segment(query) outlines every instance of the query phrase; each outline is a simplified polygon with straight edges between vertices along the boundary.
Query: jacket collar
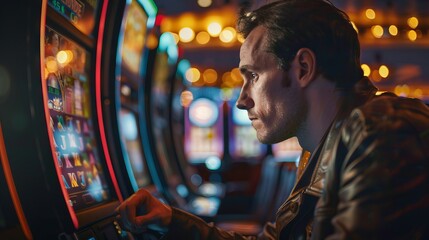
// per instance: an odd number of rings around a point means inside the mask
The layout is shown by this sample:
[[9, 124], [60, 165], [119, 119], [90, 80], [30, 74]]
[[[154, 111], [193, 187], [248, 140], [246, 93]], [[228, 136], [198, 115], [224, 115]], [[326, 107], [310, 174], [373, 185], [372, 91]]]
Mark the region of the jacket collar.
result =
[[347, 90], [343, 90], [343, 96], [341, 100], [341, 104], [338, 112], [334, 120], [310, 158], [306, 168], [297, 183], [293, 191], [305, 188], [304, 192], [311, 195], [318, 197], [321, 195], [323, 185], [323, 181], [329, 162], [335, 158], [335, 154], [338, 144], [341, 127], [342, 127], [344, 120], [350, 113], [353, 109], [363, 104], [375, 96], [378, 89], [373, 85], [367, 77], [363, 77], [354, 85], [353, 89]]

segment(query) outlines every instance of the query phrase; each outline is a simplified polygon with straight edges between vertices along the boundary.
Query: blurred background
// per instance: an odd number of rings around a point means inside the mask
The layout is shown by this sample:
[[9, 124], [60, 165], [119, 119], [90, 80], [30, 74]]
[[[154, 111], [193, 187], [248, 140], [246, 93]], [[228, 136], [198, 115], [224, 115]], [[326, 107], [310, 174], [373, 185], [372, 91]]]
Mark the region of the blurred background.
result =
[[[391, 91], [401, 95], [426, 99], [429, 94], [427, 86], [429, 70], [426, 66], [428, 62], [429, 32], [429, 2], [422, 0], [365, 0], [361, 1], [353, 0], [332, 0], [333, 4], [347, 13], [352, 21], [359, 35], [362, 48], [362, 67], [365, 72], [382, 91]], [[238, 51], [243, 40], [235, 30], [237, 16], [240, 6], [249, 6], [253, 9], [268, 2], [263, 0], [247, 1], [229, 0], [169, 1], [161, 0], [156, 2], [163, 20], [161, 24], [162, 31], [172, 32], [179, 46], [183, 51], [183, 57], [189, 59], [194, 72], [200, 72], [200, 77], [187, 78], [194, 86], [208, 85], [220, 87], [239, 86], [240, 82], [235, 74], [239, 60]], [[215, 73], [210, 70], [216, 71], [216, 78], [212, 77], [205, 81], [204, 72], [208, 75]]]

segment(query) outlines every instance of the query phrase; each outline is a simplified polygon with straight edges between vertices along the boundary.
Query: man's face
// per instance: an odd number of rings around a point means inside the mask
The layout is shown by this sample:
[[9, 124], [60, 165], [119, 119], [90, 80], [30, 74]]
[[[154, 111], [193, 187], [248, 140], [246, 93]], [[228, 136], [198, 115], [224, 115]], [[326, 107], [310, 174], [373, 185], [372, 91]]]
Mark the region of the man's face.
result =
[[296, 135], [297, 131], [304, 120], [306, 115], [306, 106], [302, 91], [298, 84], [295, 75], [291, 73], [294, 71], [293, 66], [287, 72], [280, 68], [275, 55], [266, 51], [266, 41], [265, 37], [267, 33], [264, 27], [260, 26], [253, 30], [246, 39], [240, 50], [240, 70], [244, 80], [239, 99], [237, 101], [238, 108], [247, 110], [249, 118], [252, 122], [252, 126], [256, 129], [258, 139], [263, 143], [276, 143]]

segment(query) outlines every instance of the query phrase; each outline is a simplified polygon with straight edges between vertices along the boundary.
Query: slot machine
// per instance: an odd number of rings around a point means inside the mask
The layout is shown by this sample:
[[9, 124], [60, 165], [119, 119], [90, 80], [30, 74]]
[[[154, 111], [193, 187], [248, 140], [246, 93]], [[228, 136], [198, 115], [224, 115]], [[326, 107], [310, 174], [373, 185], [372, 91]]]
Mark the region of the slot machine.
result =
[[192, 94], [188, 89], [188, 82], [186, 79], [186, 72], [192, 67], [187, 59], [182, 59], [178, 64], [176, 78], [173, 82], [172, 103], [171, 112], [172, 136], [174, 143], [174, 147], [180, 167], [183, 171], [184, 178], [187, 180], [188, 184], [193, 191], [203, 196], [221, 198], [224, 196], [224, 185], [219, 182], [204, 181], [198, 171], [198, 169], [195, 164], [191, 164], [186, 157], [184, 146], [185, 132], [185, 107], [191, 103], [193, 98]]
[[188, 107], [185, 107], [185, 150], [186, 156], [190, 164], [203, 164], [211, 170], [216, 170], [220, 168], [224, 152], [223, 112], [222, 108], [223, 102], [221, 99], [221, 93], [219, 88], [190, 88], [189, 89], [193, 96], [193, 100]]
[[128, 237], [115, 220], [114, 210], [123, 199], [115, 176], [107, 147], [101, 114], [100, 81], [99, 72], [103, 33], [109, 1], [65, 1], [49, 0], [20, 2], [14, 9], [21, 9], [24, 5], [28, 15], [17, 14], [15, 10], [6, 15], [15, 23], [14, 28], [9, 28], [5, 31], [8, 35], [7, 41], [22, 46], [11, 53], [7, 49], [1, 63], [8, 56], [15, 56], [21, 61], [21, 65], [16, 62], [4, 65], [11, 79], [9, 93], [1, 102], [4, 137], [11, 171], [23, 210], [34, 239], [123, 239]]
[[168, 202], [172, 205], [189, 211], [202, 217], [210, 217], [215, 215], [218, 204], [218, 199], [211, 199], [198, 195], [187, 180], [178, 159], [180, 153], [176, 152], [174, 146], [172, 123], [172, 104], [173, 86], [172, 82], [175, 81], [178, 62], [178, 51], [177, 46], [173, 37], [170, 33], [166, 32], [159, 35], [158, 47], [149, 53], [151, 61], [153, 64], [148, 72], [145, 89], [148, 100], [146, 104], [147, 125], [149, 140], [149, 145], [151, 149], [152, 159], [157, 168], [159, 182], [162, 190]]
[[0, 124], [0, 203], [0, 239], [32, 239], [32, 234], [29, 228], [24, 212], [23, 212], [18, 194], [16, 190], [14, 180], [10, 168], [4, 141], [2, 129]]
[[150, 34], [151, 38], [156, 39], [156, 44], [152, 46], [149, 52], [148, 60], [149, 66], [146, 74], [146, 78], [143, 84], [145, 99], [140, 108], [144, 114], [146, 121], [144, 128], [148, 149], [147, 153], [156, 170], [154, 177], [155, 177], [159, 188], [165, 196], [168, 203], [174, 206], [185, 208], [186, 203], [185, 199], [185, 194], [181, 190], [180, 174], [172, 158], [172, 149], [170, 144], [168, 123], [169, 93], [169, 81], [173, 80], [173, 75], [176, 67], [178, 56], [178, 49], [173, 37], [170, 33], [160, 33], [158, 25]]
[[239, 109], [235, 106], [238, 96], [240, 92], [240, 89], [233, 89], [233, 96], [228, 102], [229, 112], [228, 120], [229, 128], [229, 144], [230, 148], [229, 151], [233, 161], [249, 161], [260, 162], [262, 158], [266, 157], [267, 151], [267, 145], [261, 144], [257, 138], [256, 134], [256, 130], [252, 127], [251, 122], [248, 117], [247, 111]]
[[[144, 187], [159, 198], [162, 198], [154, 183], [152, 176], [157, 173], [155, 169], [149, 170], [150, 165], [145, 154], [145, 137], [142, 126], [145, 122], [143, 111], [140, 109], [144, 102], [143, 89], [143, 84], [148, 63], [148, 34], [154, 26], [157, 10], [155, 3], [151, 0], [130, 0], [110, 8], [109, 15], [113, 17], [108, 20], [109, 27], [105, 31], [105, 45], [111, 48], [104, 48], [103, 55], [102, 86], [103, 108], [103, 114], [106, 126], [106, 133], [109, 144], [109, 150], [112, 157], [112, 161], [117, 174], [119, 183], [124, 196], [130, 196], [139, 189]], [[116, 14], [119, 12], [124, 14]]]

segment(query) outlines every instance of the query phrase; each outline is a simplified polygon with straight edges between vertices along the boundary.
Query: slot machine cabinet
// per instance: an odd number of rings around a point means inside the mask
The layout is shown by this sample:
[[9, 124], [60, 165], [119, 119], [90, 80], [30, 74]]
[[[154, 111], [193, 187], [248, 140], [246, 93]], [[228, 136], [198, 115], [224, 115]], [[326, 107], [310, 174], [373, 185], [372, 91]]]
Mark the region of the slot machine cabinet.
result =
[[[102, 90], [103, 100], [103, 114], [106, 125], [106, 131], [113, 162], [124, 196], [130, 196], [139, 189], [143, 187], [162, 200], [163, 199], [152, 178], [154, 170], [150, 171], [146, 154], [143, 129], [142, 125], [145, 124], [144, 114], [140, 109], [144, 101], [143, 88], [148, 62], [148, 34], [154, 26], [157, 10], [155, 3], [150, 0], [131, 0], [120, 6], [110, 8], [111, 12], [107, 14], [113, 17], [108, 20], [109, 28], [106, 28], [104, 45], [112, 47], [103, 50]], [[120, 11], [124, 14], [116, 14]]]
[[198, 169], [195, 164], [191, 164], [188, 160], [185, 153], [184, 143], [185, 135], [185, 107], [188, 107], [191, 102], [193, 97], [191, 92], [188, 89], [189, 82], [186, 79], [186, 73], [191, 67], [190, 62], [186, 59], [181, 59], [178, 64], [176, 75], [176, 78], [173, 82], [173, 86], [171, 112], [172, 138], [174, 142], [174, 148], [180, 168], [183, 173], [183, 177], [190, 187], [191, 191], [206, 197], [211, 197], [222, 198], [224, 193], [224, 188], [223, 184], [219, 182], [203, 181], [202, 177], [199, 174]]
[[20, 200], [16, 191], [14, 180], [11, 172], [4, 141], [2, 129], [0, 123], [0, 203], [0, 239], [32, 239], [33, 237], [28, 225], [26, 217], [22, 209]]
[[264, 180], [263, 161], [268, 156], [269, 147], [265, 144], [260, 143], [257, 138], [256, 131], [253, 127], [248, 117], [247, 111], [236, 108], [236, 103], [240, 93], [241, 88], [233, 88], [224, 94], [226, 103], [226, 119], [225, 138], [228, 143], [226, 147], [228, 151], [228, 156], [225, 160], [225, 167], [222, 174], [222, 177], [226, 187], [226, 196], [220, 208], [221, 213], [247, 213], [252, 210], [252, 205], [258, 197], [258, 189], [260, 182]]
[[180, 165], [177, 153], [174, 148], [173, 132], [172, 127], [172, 107], [173, 83], [176, 77], [176, 73], [178, 66], [178, 49], [173, 37], [170, 33], [161, 33], [159, 37], [157, 48], [149, 52], [149, 62], [152, 64], [147, 73], [147, 79], [144, 86], [147, 101], [144, 105], [147, 118], [147, 126], [148, 145], [150, 149], [151, 158], [157, 170], [159, 184], [167, 200], [172, 205], [184, 209], [207, 219], [216, 213], [218, 204], [218, 199], [213, 200], [198, 195], [186, 179], [183, 170]]
[[[8, 36], [1, 42], [13, 46], [20, 45], [20, 49], [6, 50], [0, 59], [10, 78], [9, 93], [2, 99], [1, 106], [2, 125], [11, 170], [19, 197], [32, 234], [35, 239], [122, 239], [128, 237], [114, 220], [114, 209], [123, 200], [112, 168], [101, 126], [99, 91], [99, 58], [103, 34], [99, 35], [104, 26], [109, 1], [50, 1], [27, 1], [13, 2], [9, 13], [5, 14], [14, 24], [3, 31]], [[9, 64], [5, 59], [19, 59]], [[17, 10], [25, 10], [24, 15]]]
[[[221, 91], [219, 88], [209, 87], [189, 87], [188, 90], [192, 96], [192, 100], [189, 104], [184, 106], [184, 142], [184, 146], [186, 157], [189, 163], [193, 165], [198, 165], [206, 167], [210, 166], [212, 170], [219, 170], [222, 166], [222, 160], [224, 156], [224, 114], [223, 107], [224, 103], [221, 96]], [[210, 159], [218, 159], [215, 161], [210, 161]], [[212, 164], [206, 164], [207, 160]]]
[[223, 102], [220, 97], [220, 90], [217, 88], [202, 88], [188, 87], [184, 97], [189, 99], [181, 99], [188, 103], [183, 104], [183, 124], [184, 122], [183, 133], [179, 136], [183, 137], [182, 151], [188, 165], [195, 169], [191, 181], [198, 187], [197, 192], [200, 195], [205, 196], [199, 205], [209, 207], [198, 207], [205, 210], [211, 216], [218, 213], [221, 200], [224, 196], [224, 187], [219, 173], [223, 167], [224, 147], [224, 141], [223, 126], [224, 122], [223, 107]]

